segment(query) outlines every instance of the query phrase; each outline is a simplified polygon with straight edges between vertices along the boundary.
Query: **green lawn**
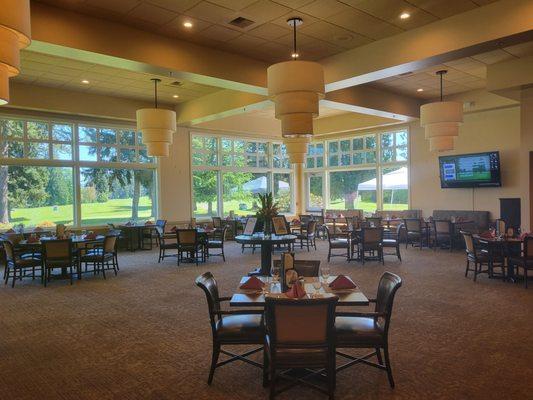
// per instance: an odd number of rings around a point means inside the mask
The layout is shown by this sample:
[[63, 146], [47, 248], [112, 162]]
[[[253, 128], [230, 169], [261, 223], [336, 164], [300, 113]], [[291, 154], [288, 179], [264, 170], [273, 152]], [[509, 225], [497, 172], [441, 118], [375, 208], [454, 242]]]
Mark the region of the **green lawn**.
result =
[[[87, 226], [96, 225], [104, 225], [108, 223], [114, 223], [128, 221], [131, 217], [131, 199], [115, 199], [102, 203], [96, 203], [82, 204], [82, 223]], [[73, 205], [65, 205], [63, 206], [58, 206], [56, 210], [51, 206], [31, 208], [22, 208], [12, 210], [12, 217], [11, 226], [22, 223], [26, 226], [36, 226], [43, 223], [51, 223], [56, 224], [61, 223], [69, 225], [73, 223]], [[139, 205], [139, 219], [147, 219], [151, 217], [151, 201], [149, 197], [141, 197]], [[0, 226], [2, 229], [6, 226]]]

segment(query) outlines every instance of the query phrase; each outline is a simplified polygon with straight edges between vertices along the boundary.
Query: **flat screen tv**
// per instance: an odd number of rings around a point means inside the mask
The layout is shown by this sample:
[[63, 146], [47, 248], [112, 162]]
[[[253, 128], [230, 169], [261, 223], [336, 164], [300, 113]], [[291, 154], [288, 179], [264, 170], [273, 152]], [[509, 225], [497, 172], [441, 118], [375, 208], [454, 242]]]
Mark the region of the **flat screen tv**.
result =
[[441, 188], [463, 188], [486, 187], [501, 187], [499, 151], [470, 154], [446, 156], [439, 157], [439, 164], [441, 184]]

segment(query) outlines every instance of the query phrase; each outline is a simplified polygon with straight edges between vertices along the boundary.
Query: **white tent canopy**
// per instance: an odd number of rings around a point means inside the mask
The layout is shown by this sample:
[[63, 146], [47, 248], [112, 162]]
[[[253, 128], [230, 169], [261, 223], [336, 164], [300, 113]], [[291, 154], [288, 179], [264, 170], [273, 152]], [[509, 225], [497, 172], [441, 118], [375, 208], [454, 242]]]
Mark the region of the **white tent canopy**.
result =
[[[268, 189], [267, 177], [261, 176], [244, 184], [243, 187], [244, 190], [249, 191], [255, 194], [260, 193], [266, 193]], [[290, 187], [289, 183], [282, 181], [278, 181], [278, 191], [289, 191]]]
[[[394, 171], [387, 173], [382, 176], [382, 190], [395, 190], [408, 189], [408, 171], [406, 167], [402, 167]], [[360, 183], [358, 186], [358, 191], [372, 190], [376, 190], [377, 186], [377, 179], [376, 178]]]

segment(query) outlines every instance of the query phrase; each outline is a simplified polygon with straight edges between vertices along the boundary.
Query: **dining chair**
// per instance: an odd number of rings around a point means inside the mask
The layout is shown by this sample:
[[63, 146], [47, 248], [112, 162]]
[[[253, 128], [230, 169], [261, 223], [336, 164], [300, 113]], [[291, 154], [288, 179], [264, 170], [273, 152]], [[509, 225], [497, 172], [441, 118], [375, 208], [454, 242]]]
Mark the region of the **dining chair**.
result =
[[[211, 272], [206, 272], [196, 278], [195, 284], [203, 290], [207, 300], [212, 337], [212, 355], [210, 369], [207, 383], [210, 385], [213, 379], [215, 370], [219, 367], [235, 361], [242, 361], [263, 369], [263, 365], [247, 358], [263, 349], [264, 339], [264, 333], [263, 310], [247, 310], [243, 309], [228, 311], [222, 309], [222, 303], [230, 300], [230, 297], [220, 297], [217, 283]], [[260, 345], [260, 347], [256, 347], [241, 354], [236, 354], [228, 351], [222, 348], [224, 346], [239, 346], [241, 345]], [[218, 358], [221, 353], [231, 358], [218, 362]]]
[[[85, 272], [93, 272], [93, 274], [97, 274], [101, 271], [104, 279], [106, 279], [106, 270], [113, 270], [116, 277], [117, 274], [118, 264], [117, 241], [118, 237], [113, 235], [107, 235], [104, 239], [103, 243], [95, 243], [88, 247], [80, 249], [79, 257], [80, 269], [82, 262], [85, 266]], [[88, 271], [87, 264], [92, 264], [93, 269]]]
[[[325, 228], [328, 241], [328, 262], [330, 262], [331, 257], [346, 257], [347, 261], [350, 257], [350, 242], [348, 238], [338, 237], [334, 237], [332, 238], [330, 234], [329, 227], [326, 226]], [[343, 254], [333, 254], [331, 250], [343, 250]]]
[[454, 246], [454, 234], [455, 234], [452, 223], [448, 220], [435, 220], [435, 218], [432, 222], [433, 233], [434, 245], [434, 251], [438, 247], [449, 246], [449, 250], [453, 252]]
[[316, 243], [315, 239], [316, 235], [316, 220], [308, 220], [305, 229], [300, 232], [302, 233], [297, 234], [297, 238], [300, 242], [300, 248], [303, 249], [304, 245], [304, 241], [308, 251], [310, 251], [310, 246], [313, 246], [316, 251]]
[[525, 236], [523, 244], [523, 249], [522, 253], [520, 257], [510, 257], [509, 262], [510, 267], [517, 266], [517, 271], [522, 268], [524, 276], [524, 283], [526, 290], [528, 287], [528, 271], [533, 269], [533, 237], [529, 236]]
[[[294, 260], [294, 268], [298, 275], [298, 276], [309, 277], [319, 277], [320, 260]], [[281, 260], [273, 260], [274, 267], [277, 267], [279, 271], [281, 267]]]
[[59, 239], [57, 240], [47, 240], [42, 242], [43, 254], [44, 270], [43, 283], [45, 287], [50, 280], [52, 271], [55, 269], [59, 268], [63, 270], [68, 270], [68, 274], [70, 279], [70, 284], [73, 285], [73, 269], [77, 268], [78, 278], [80, 273], [78, 262], [74, 257], [72, 243], [71, 239]]
[[[212, 237], [207, 237], [206, 248], [207, 251], [206, 255], [207, 257], [214, 256], [222, 256], [224, 262], [225, 262], [224, 245], [226, 235], [228, 230], [228, 226], [224, 226], [221, 230], [215, 230]], [[220, 253], [216, 254], [212, 254], [208, 251], [211, 249], [220, 249]]]
[[9, 282], [9, 278], [12, 277], [12, 287], [15, 287], [15, 281], [25, 276], [27, 270], [31, 270], [32, 279], [35, 279], [35, 271], [40, 272], [41, 280], [43, 275], [43, 268], [42, 259], [39, 257], [27, 257], [23, 258], [15, 253], [13, 245], [9, 240], [2, 240], [1, 242], [4, 252], [4, 279], [6, 286]]
[[[465, 243], [467, 259], [466, 263], [465, 278], [471, 270], [474, 272], [474, 281], [476, 281], [479, 274], [486, 273], [490, 276], [492, 276], [494, 267], [500, 267], [502, 271], [502, 276], [505, 276], [505, 260], [503, 254], [490, 252], [489, 250], [480, 248], [478, 243], [474, 238], [471, 232], [463, 231], [460, 232], [463, 236]], [[470, 263], [474, 263], [474, 269], [470, 269]], [[483, 266], [488, 267], [483, 271]]]
[[401, 238], [401, 234], [403, 227], [402, 223], [396, 227], [396, 231], [393, 235], [391, 231], [386, 237], [384, 235], [382, 242], [382, 246], [384, 250], [386, 248], [395, 248], [395, 253], [385, 253], [383, 249], [383, 251], [383, 256], [388, 255], [396, 255], [399, 261], [402, 261], [401, 257], [400, 248]]
[[[356, 364], [362, 363], [386, 371], [390, 385], [393, 389], [395, 385], [393, 377], [389, 354], [389, 332], [394, 300], [397, 290], [402, 286], [402, 279], [397, 275], [386, 271], [382, 276], [378, 285], [377, 295], [375, 299], [369, 299], [370, 303], [375, 303], [374, 312], [337, 312], [335, 322], [336, 346], [337, 350], [336, 354], [348, 360], [345, 364], [337, 367], [337, 372], [341, 371]], [[363, 356], [356, 356], [339, 351], [339, 349], [365, 349], [363, 348], [375, 350]], [[367, 360], [373, 356], [377, 358], [377, 363]], [[384, 360], [380, 351], [383, 350]]]
[[382, 219], [381, 217], [368, 217], [365, 219], [368, 224], [369, 224], [370, 227], [377, 227], [375, 228], [381, 227]]
[[223, 224], [222, 223], [222, 218], [220, 217], [212, 217], [212, 222], [214, 230], [215, 229], [221, 229]]
[[421, 250], [425, 241], [427, 246], [429, 246], [427, 235], [428, 233], [427, 229], [424, 223], [420, 219], [416, 218], [407, 218], [403, 220], [404, 227], [406, 231], [406, 249], [409, 243], [413, 246], [417, 244]]
[[177, 239], [177, 235], [175, 231], [173, 232], [166, 233], [162, 230], [160, 228], [156, 228], [156, 232], [158, 236], [159, 247], [158, 264], [163, 260], [168, 257], [173, 257], [177, 256], [177, 253], [166, 254], [168, 250], [177, 250], [178, 248]]
[[177, 261], [178, 267], [184, 259], [182, 254], [187, 253], [189, 259], [194, 261], [198, 266], [199, 260], [205, 261], [205, 255], [204, 250], [202, 244], [199, 239], [197, 229], [177, 229], [176, 231], [178, 252]]
[[[383, 246], [383, 227], [363, 227], [360, 234], [359, 249], [359, 258], [364, 265], [366, 259], [375, 259], [382, 262], [384, 265]], [[371, 254], [368, 257], [364, 254], [369, 253]]]
[[[319, 390], [333, 399], [336, 379], [335, 362], [335, 313], [338, 297], [332, 296], [318, 299], [303, 299], [297, 300], [285, 298], [265, 297], [265, 310], [266, 332], [264, 342], [264, 359], [263, 382], [270, 385], [270, 392], [269, 399], [274, 399], [276, 395], [298, 384], [306, 385]], [[321, 375], [325, 372], [327, 383], [327, 390], [306, 380], [314, 375]], [[280, 371], [294, 368], [306, 370], [307, 374], [297, 378]], [[278, 376], [292, 381], [289, 385], [278, 389], [277, 385]]]
[[315, 214], [314, 219], [316, 222], [316, 237], [326, 240], [327, 239], [327, 235], [325, 221], [324, 216], [320, 215], [316, 215]]

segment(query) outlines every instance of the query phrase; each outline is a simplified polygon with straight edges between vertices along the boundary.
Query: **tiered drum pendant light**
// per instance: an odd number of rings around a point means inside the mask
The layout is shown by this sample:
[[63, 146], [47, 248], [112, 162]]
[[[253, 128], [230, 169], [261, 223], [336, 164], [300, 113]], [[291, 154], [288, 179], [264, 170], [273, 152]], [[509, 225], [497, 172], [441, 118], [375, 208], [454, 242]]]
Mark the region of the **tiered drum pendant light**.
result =
[[304, 163], [308, 144], [313, 133], [313, 118], [317, 117], [319, 112], [319, 100], [324, 97], [324, 73], [322, 65], [316, 62], [302, 61], [296, 60], [299, 56], [296, 44], [296, 27], [302, 24], [302, 19], [297, 17], [286, 20], [293, 29], [293, 47], [292, 60], [271, 65], [267, 70], [268, 94], [273, 100], [275, 104], [275, 117], [281, 120], [283, 136], [290, 162], [295, 163]]
[[154, 88], [155, 108], [140, 109], [136, 111], [137, 124], [137, 128], [142, 134], [143, 143], [147, 146], [147, 152], [148, 156], [161, 157], [167, 157], [169, 154], [169, 147], [173, 140], [173, 135], [176, 130], [176, 112], [158, 108], [157, 91], [157, 86], [161, 79], [151, 79], [154, 83]]
[[430, 151], [445, 151], [454, 149], [454, 137], [458, 136], [459, 132], [459, 126], [463, 121], [463, 104], [459, 102], [443, 101], [443, 75], [447, 73], [445, 69], [435, 73], [440, 76], [440, 102], [435, 102], [422, 105], [420, 111], [420, 118], [421, 126], [425, 128], [425, 138], [429, 139]]
[[31, 41], [30, 0], [0, 0], [0, 105], [9, 103], [9, 78], [16, 76], [20, 73], [20, 49], [27, 47]]

